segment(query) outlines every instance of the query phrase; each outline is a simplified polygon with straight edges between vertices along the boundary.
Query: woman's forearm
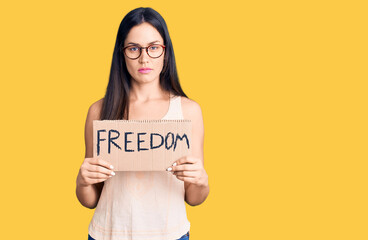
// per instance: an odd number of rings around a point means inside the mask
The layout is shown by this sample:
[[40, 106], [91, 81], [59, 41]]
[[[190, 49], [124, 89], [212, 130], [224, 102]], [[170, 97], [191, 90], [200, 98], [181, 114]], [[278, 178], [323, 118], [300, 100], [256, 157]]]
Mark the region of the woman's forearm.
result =
[[85, 186], [80, 185], [78, 182], [79, 174], [77, 178], [76, 190], [76, 194], [78, 199], [82, 205], [88, 208], [92, 209], [96, 207], [100, 196], [100, 193], [97, 188], [96, 184]]
[[209, 193], [209, 187], [208, 182], [204, 185], [199, 186], [192, 183], [190, 183], [185, 192], [185, 200], [189, 205], [194, 206], [198, 205], [204, 202], [207, 197]]

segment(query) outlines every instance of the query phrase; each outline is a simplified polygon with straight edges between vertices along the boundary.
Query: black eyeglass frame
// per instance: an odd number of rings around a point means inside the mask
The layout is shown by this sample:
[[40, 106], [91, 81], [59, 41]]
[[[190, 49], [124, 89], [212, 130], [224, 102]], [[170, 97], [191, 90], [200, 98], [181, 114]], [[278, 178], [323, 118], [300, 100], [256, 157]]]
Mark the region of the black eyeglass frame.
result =
[[[162, 55], [165, 51], [166, 46], [165, 45], [157, 44], [151, 44], [146, 47], [142, 47], [138, 45], [130, 45], [123, 48], [122, 47], [122, 52], [123, 52], [125, 56], [132, 60], [138, 59], [141, 55], [142, 53], [142, 49], [145, 49], [148, 56], [152, 58], [158, 58], [162, 56]], [[152, 46], [155, 46], [153, 45], [158, 45], [162, 47], [163, 49], [162, 53], [157, 57], [152, 57], [148, 52], [148, 48]], [[132, 58], [128, 56], [127, 55], [125, 51], [126, 47], [127, 48], [129, 47], [138, 47], [140, 52], [138, 56], [139, 57], [133, 58]]]

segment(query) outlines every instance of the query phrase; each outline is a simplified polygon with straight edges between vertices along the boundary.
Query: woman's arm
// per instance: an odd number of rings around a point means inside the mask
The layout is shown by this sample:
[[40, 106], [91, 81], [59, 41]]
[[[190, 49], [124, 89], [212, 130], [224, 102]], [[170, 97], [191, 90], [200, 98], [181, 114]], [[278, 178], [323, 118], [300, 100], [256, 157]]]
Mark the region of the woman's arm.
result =
[[[82, 205], [88, 208], [92, 209], [96, 207], [103, 187], [104, 182], [100, 182], [95, 184], [87, 185], [82, 185], [80, 179], [81, 177], [80, 170], [77, 177], [76, 186], [76, 194], [78, 199]], [[100, 100], [93, 104], [92, 104], [88, 111], [87, 117], [85, 125], [85, 146], [86, 150], [85, 154], [85, 158], [93, 158], [93, 120], [99, 120], [101, 105], [101, 100]]]
[[178, 164], [171, 169], [178, 179], [184, 181], [185, 195], [185, 201], [192, 206], [198, 205], [205, 201], [209, 193], [209, 189], [208, 176], [204, 168], [203, 154], [204, 138], [204, 129], [202, 113], [199, 104], [183, 97], [182, 106], [184, 118], [192, 120], [192, 138], [191, 136], [192, 144], [191, 155], [181, 158], [174, 163]]

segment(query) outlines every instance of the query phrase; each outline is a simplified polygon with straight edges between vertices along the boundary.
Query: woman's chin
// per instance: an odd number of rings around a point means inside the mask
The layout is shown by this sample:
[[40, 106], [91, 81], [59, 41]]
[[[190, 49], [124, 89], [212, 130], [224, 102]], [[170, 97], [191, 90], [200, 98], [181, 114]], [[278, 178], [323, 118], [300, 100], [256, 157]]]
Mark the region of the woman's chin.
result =
[[141, 77], [143, 76], [140, 77], [135, 79], [136, 82], [141, 83], [149, 83], [154, 82], [154, 79], [150, 77]]

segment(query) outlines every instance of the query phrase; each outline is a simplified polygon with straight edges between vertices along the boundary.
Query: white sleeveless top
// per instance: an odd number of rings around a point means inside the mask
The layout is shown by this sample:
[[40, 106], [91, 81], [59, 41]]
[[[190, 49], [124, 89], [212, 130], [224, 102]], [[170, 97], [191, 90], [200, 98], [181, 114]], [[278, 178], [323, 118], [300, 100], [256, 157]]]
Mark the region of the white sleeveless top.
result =
[[[184, 199], [185, 193], [183, 181], [177, 179], [172, 173], [164, 171], [160, 172], [156, 171], [147, 172], [143, 171], [128, 172], [124, 171], [117, 171], [115, 176], [105, 180], [103, 189], [92, 219], [88, 228], [90, 236], [97, 240], [173, 240], [178, 239], [190, 230], [190, 223], [187, 218], [186, 209]], [[173, 96], [170, 100], [169, 110], [162, 119], [172, 120], [177, 119], [183, 119], [180, 96]]]

